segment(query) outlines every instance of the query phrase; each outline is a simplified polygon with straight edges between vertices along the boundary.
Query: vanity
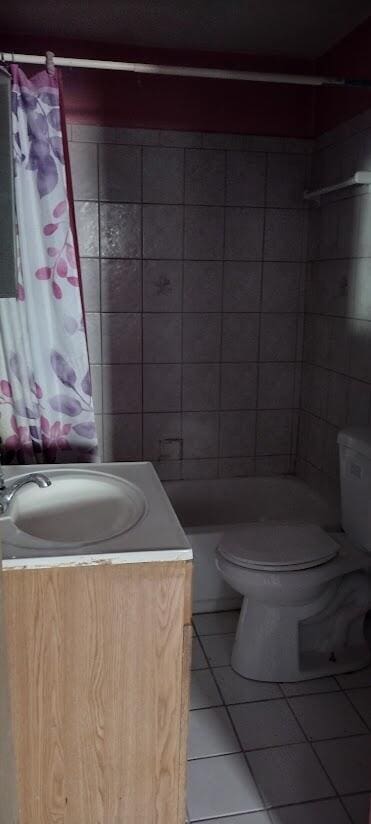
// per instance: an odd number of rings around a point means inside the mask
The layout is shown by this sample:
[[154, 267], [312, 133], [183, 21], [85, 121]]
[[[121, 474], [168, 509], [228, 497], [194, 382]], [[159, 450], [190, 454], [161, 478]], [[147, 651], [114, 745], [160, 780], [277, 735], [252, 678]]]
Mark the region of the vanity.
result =
[[[30, 483], [18, 490], [8, 511], [0, 519], [3, 560], [2, 578], [12, 724], [19, 810], [17, 824], [185, 824], [185, 784], [191, 642], [191, 589], [192, 551], [153, 467], [148, 463], [113, 464], [41, 467], [52, 483], [45, 489]], [[35, 470], [35, 466], [11, 468], [6, 473], [13, 478]]]

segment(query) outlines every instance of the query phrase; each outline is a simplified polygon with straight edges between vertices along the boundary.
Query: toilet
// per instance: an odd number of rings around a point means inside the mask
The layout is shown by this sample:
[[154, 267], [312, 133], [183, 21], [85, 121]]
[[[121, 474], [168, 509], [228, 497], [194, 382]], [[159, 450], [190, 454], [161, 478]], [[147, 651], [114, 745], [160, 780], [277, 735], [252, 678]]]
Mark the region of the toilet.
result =
[[250, 523], [236, 528], [223, 535], [216, 553], [217, 568], [228, 583], [244, 597], [233, 650], [231, 663], [234, 670], [244, 677], [264, 681], [298, 681], [357, 670], [369, 664], [371, 656], [364, 634], [365, 615], [371, 607], [371, 427], [357, 427], [341, 431], [338, 436], [340, 459], [341, 515], [342, 531], [329, 533], [315, 523]]

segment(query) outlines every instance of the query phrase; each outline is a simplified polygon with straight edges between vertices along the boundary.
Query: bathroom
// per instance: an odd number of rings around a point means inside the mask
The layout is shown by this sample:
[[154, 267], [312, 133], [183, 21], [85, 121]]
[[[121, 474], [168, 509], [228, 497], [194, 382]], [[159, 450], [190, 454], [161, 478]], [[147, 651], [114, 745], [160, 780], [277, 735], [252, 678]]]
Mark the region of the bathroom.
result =
[[[318, 571], [334, 558], [341, 528], [339, 445], [346, 451], [355, 444], [337, 441], [340, 431], [361, 426], [366, 455], [371, 443], [371, 232], [371, 169], [370, 10], [368, 2], [342, 2], [336, 12], [330, 2], [303, 4], [299, 20], [289, 2], [252, 4], [165, 4], [159, 9], [139, 0], [124, 10], [109, 2], [112, 18], [94, 1], [91, 21], [79, 2], [75, 16], [37, 2], [37, 15], [18, 0], [4, 13], [2, 65], [18, 64], [30, 79], [45, 68], [17, 58], [52, 51], [47, 70], [61, 74], [88, 353], [98, 445], [95, 464], [129, 464], [129, 482], [139, 463], [150, 461], [170, 500], [193, 553], [193, 644], [188, 742], [187, 821], [220, 824], [364, 823], [368, 821], [371, 751], [371, 670], [368, 646], [347, 667], [331, 659], [334, 615], [325, 616], [331, 639], [325, 650], [326, 665], [313, 664], [311, 677], [294, 676], [286, 657], [290, 632], [269, 639], [271, 624], [247, 646], [248, 672], [232, 657], [242, 594], [227, 582], [219, 547], [235, 545], [240, 530], [285, 523], [291, 531], [311, 523]], [[371, 607], [366, 558], [364, 567], [351, 567], [339, 613], [359, 608], [362, 639]], [[181, 824], [160, 806], [152, 813], [102, 819], [94, 808], [57, 819], [67, 824], [105, 820], [125, 824]], [[73, 66], [73, 60], [130, 62], [131, 72]], [[4, 455], [6, 477], [21, 475], [28, 461]], [[61, 447], [55, 463], [78, 465]], [[296, 588], [310, 570], [302, 566], [294, 571]], [[47, 473], [54, 463], [49, 454], [36, 468]], [[314, 82], [324, 78], [348, 78], [346, 84]], [[183, 564], [189, 563], [187, 544], [179, 544]], [[86, 521], [98, 528], [87, 502]], [[11, 574], [4, 552], [4, 577]], [[267, 557], [267, 579], [274, 572]]]

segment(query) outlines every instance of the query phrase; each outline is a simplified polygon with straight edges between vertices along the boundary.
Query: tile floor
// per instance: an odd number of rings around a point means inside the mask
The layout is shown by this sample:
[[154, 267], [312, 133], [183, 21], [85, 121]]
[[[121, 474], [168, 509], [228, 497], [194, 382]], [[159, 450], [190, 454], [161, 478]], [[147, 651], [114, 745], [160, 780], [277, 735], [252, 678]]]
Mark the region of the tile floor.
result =
[[194, 615], [194, 626], [188, 766], [188, 821], [209, 824], [350, 824], [368, 824], [369, 794], [371, 790], [371, 666], [357, 673], [292, 684], [273, 684], [246, 680], [238, 676], [230, 667], [230, 657], [238, 615], [237, 611]]

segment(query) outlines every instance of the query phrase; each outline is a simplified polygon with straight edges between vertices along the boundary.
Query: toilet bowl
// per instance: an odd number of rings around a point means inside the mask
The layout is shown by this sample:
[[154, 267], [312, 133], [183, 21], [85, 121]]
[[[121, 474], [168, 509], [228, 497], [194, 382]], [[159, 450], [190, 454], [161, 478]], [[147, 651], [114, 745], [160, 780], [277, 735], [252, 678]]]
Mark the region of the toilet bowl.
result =
[[370, 663], [370, 651], [364, 635], [364, 618], [371, 605], [371, 485], [371, 428], [363, 428], [347, 430], [339, 434], [341, 472], [342, 520], [347, 532], [328, 533], [316, 524], [269, 523], [248, 524], [230, 531], [223, 536], [216, 553], [217, 568], [229, 585], [244, 597], [231, 662], [233, 669], [244, 677], [269, 681], [297, 681], [356, 670]]

